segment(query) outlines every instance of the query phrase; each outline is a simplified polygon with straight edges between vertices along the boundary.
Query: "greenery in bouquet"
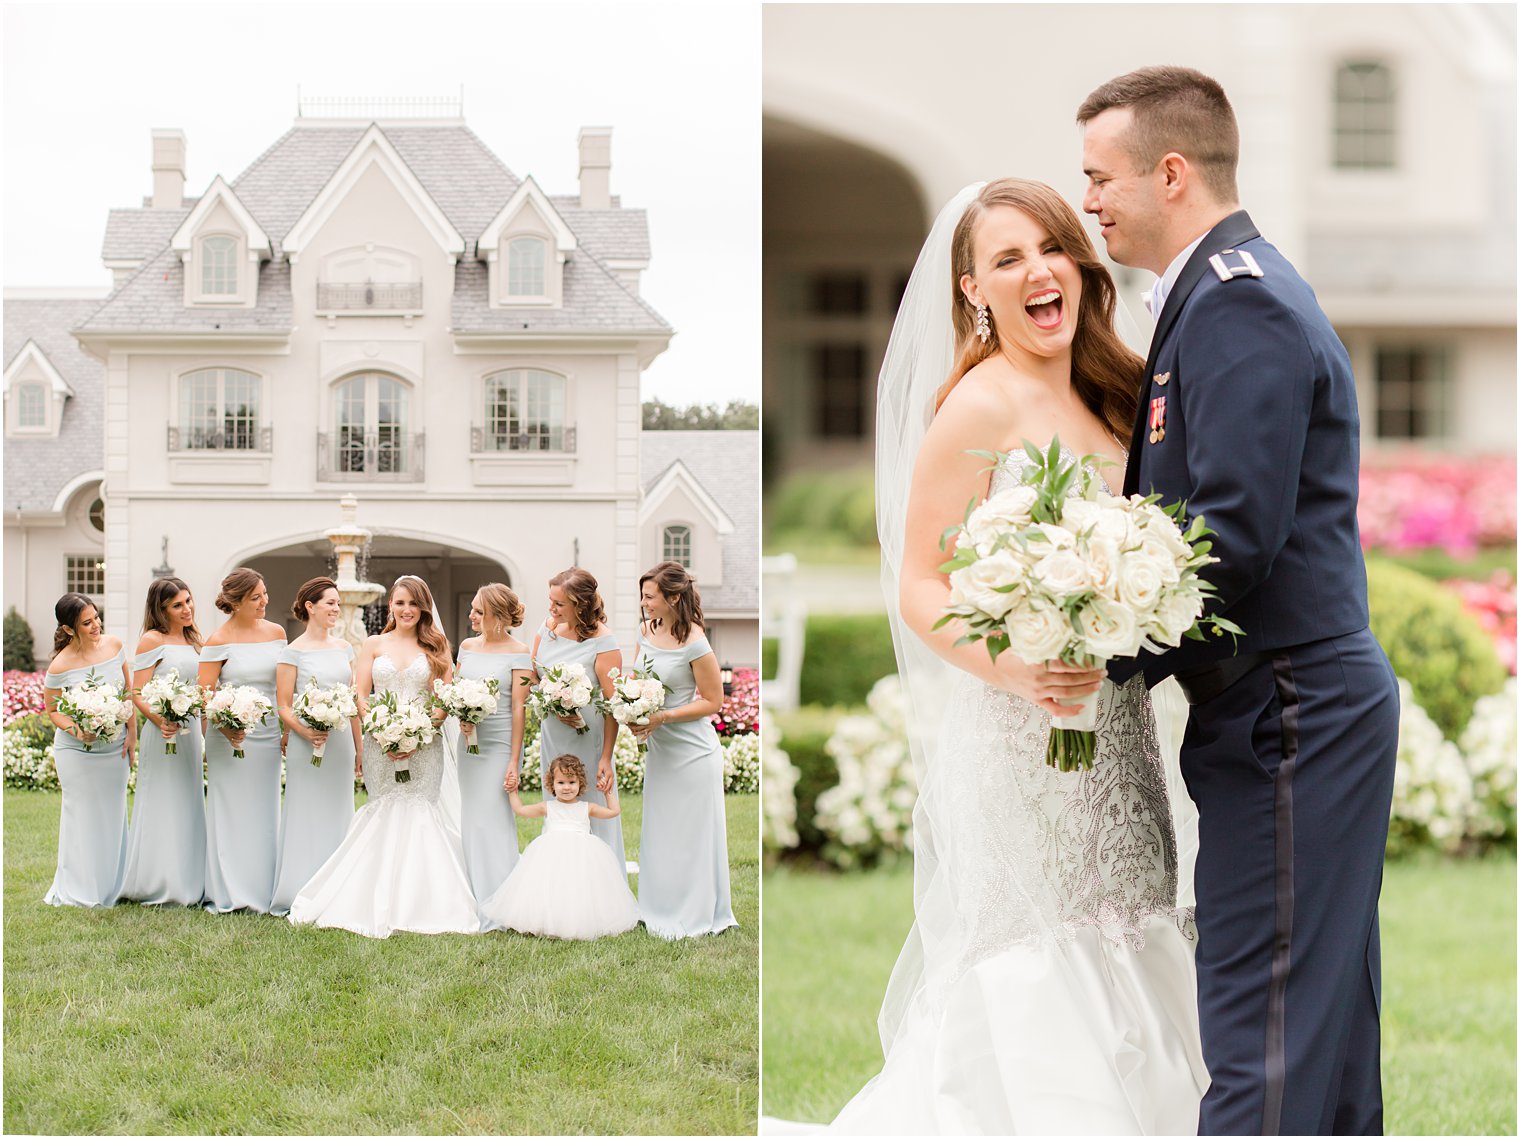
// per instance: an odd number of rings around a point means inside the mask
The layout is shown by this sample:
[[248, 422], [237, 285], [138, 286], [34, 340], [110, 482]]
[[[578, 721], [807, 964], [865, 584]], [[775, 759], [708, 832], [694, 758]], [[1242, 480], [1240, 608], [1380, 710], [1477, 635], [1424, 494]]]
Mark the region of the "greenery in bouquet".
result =
[[[1203, 613], [1213, 589], [1199, 572], [1214, 561], [1203, 516], [1186, 519], [1184, 502], [1161, 508], [1158, 496], [1119, 498], [1103, 492], [1092, 467], [1098, 457], [1064, 458], [1057, 437], [1045, 452], [1025, 442], [1029, 465], [1021, 484], [968, 503], [964, 520], [943, 532], [942, 549], [954, 538], [952, 556], [939, 568], [950, 577], [950, 603], [935, 628], [957, 620], [966, 630], [956, 644], [984, 642], [993, 661], [1005, 650], [1031, 665], [1055, 661], [1081, 667], [1179, 645], [1183, 637], [1199, 640], [1242, 632], [1231, 620]], [[1060, 771], [1090, 770], [1095, 749], [1096, 699], [1088, 696], [1077, 715], [1051, 726], [1046, 760]], [[972, 451], [998, 468], [1009, 462], [1007, 453]]]

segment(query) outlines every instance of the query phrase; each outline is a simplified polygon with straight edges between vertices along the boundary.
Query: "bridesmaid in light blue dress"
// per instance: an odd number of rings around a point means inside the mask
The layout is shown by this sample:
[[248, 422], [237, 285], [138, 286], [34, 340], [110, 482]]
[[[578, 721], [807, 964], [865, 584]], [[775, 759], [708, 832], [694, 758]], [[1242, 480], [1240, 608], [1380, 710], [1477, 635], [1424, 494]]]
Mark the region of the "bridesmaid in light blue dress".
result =
[[127, 835], [126, 786], [135, 733], [135, 716], [118, 742], [89, 744], [95, 740], [54, 709], [63, 690], [84, 682], [92, 673], [114, 686], [130, 687], [123, 644], [118, 638], [105, 634], [96, 606], [80, 593], [66, 593], [55, 605], [54, 657], [44, 678], [44, 707], [55, 728], [54, 754], [62, 795], [56, 875], [44, 899], [47, 904], [107, 908], [117, 902], [124, 881]]
[[[203, 900], [205, 875], [205, 827], [202, 726], [198, 718], [180, 725], [157, 716], [139, 692], [153, 677], [173, 671], [188, 684], [197, 683], [202, 637], [196, 625], [193, 598], [187, 585], [176, 577], [157, 578], [148, 589], [142, 637], [133, 664], [134, 701], [148, 721], [139, 746], [137, 779], [129, 831], [125, 882], [121, 897], [148, 905], [199, 906]], [[172, 737], [177, 753], [169, 756], [165, 748]]]
[[[273, 895], [280, 809], [281, 727], [274, 713], [245, 733], [231, 733], [208, 723], [205, 748], [208, 786], [206, 809], [206, 909], [221, 914], [241, 909], [268, 913]], [[212, 634], [201, 654], [200, 682], [204, 688], [251, 685], [276, 705], [275, 667], [286, 646], [283, 628], [263, 618], [270, 598], [260, 574], [241, 567], [224, 578], [215, 606], [230, 615], [228, 621]], [[244, 749], [245, 758], [234, 758], [235, 747]]]
[[[520, 764], [524, 720], [523, 711], [528, 688], [521, 681], [534, 679], [529, 648], [509, 633], [522, 624], [524, 609], [516, 594], [503, 583], [483, 585], [471, 602], [470, 623], [477, 636], [466, 639], [460, 647], [456, 679], [497, 679], [499, 683], [497, 711], [475, 726], [461, 724], [460, 741], [456, 749], [461, 795], [461, 829], [466, 868], [474, 896], [480, 903], [491, 897], [513, 871], [519, 857], [516, 818], [507, 795], [508, 780], [515, 786]], [[482, 929], [498, 928], [482, 911]], [[479, 748], [479, 755], [467, 754], [472, 737]]]
[[722, 707], [721, 667], [704, 634], [700, 598], [694, 581], [682, 565], [668, 560], [640, 577], [640, 591], [645, 620], [639, 631], [637, 666], [651, 669], [669, 689], [664, 707], [651, 716], [649, 724], [630, 728], [647, 746], [639, 862], [639, 911], [648, 931], [663, 938], [676, 939], [715, 933], [737, 925], [731, 908], [725, 814], [723, 753], [710, 717]]
[[[354, 646], [331, 635], [341, 616], [341, 598], [335, 581], [321, 576], [302, 584], [291, 608], [294, 616], [306, 624], [306, 631], [280, 653], [276, 673], [277, 706], [282, 727], [287, 731], [285, 796], [280, 821], [275, 883], [270, 913], [284, 917], [298, 893], [342, 843], [354, 816], [356, 762], [360, 737], [359, 717], [326, 733], [307, 727], [294, 712], [294, 699], [313, 681], [322, 688], [353, 684]], [[315, 767], [312, 761], [317, 740], [324, 743], [322, 763]]]
[[[549, 583], [549, 618], [536, 634], [532, 652], [534, 666], [539, 677], [550, 665], [578, 663], [605, 694], [610, 694], [609, 670], [622, 665], [622, 656], [615, 637], [605, 623], [605, 611], [595, 577], [581, 568], [572, 568], [554, 576]], [[575, 727], [554, 717], [540, 725], [540, 771], [559, 754], [576, 754], [594, 780], [580, 798], [605, 807], [605, 791], [614, 785], [613, 751], [616, 743], [616, 721], [599, 713], [590, 703], [578, 710], [578, 720], [590, 729], [578, 734]], [[621, 863], [626, 861], [620, 817], [591, 820], [591, 832], [608, 843]]]

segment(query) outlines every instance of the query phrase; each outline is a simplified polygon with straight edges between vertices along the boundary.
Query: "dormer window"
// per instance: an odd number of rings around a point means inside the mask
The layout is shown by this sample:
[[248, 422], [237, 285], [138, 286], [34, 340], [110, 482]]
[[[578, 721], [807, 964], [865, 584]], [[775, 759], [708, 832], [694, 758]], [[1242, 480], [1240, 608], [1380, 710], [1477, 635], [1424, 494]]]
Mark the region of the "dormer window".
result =
[[32, 429], [41, 430], [47, 427], [47, 395], [44, 385], [40, 383], [29, 382], [17, 385], [17, 428], [23, 430]]
[[684, 525], [672, 525], [664, 527], [662, 539], [662, 560], [676, 562], [689, 570], [691, 566], [691, 527]]
[[509, 296], [543, 296], [545, 292], [546, 243], [538, 237], [516, 237], [509, 244], [508, 291]]
[[201, 291], [205, 297], [222, 296], [236, 297], [238, 291], [237, 268], [237, 240], [228, 236], [217, 235], [204, 238], [201, 244]]

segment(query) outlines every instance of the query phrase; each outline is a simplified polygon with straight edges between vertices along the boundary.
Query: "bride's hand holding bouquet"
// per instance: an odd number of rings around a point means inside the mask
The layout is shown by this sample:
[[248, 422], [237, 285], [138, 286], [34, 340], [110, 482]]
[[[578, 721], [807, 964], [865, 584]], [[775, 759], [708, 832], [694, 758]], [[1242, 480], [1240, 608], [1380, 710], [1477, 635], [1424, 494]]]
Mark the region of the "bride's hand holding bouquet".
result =
[[[941, 543], [955, 542], [953, 555], [939, 568], [950, 576], [950, 602], [935, 628], [957, 619], [968, 628], [957, 644], [984, 641], [993, 663], [1007, 650], [1028, 665], [1061, 665], [1074, 670], [1095, 670], [1106, 660], [1179, 645], [1182, 637], [1240, 635], [1240, 628], [1223, 617], [1201, 615], [1211, 588], [1198, 571], [1214, 561], [1203, 517], [1194, 517], [1183, 532], [1185, 503], [1162, 509], [1155, 496], [1120, 498], [1104, 494], [1085, 463], [1061, 459], [1059, 439], [1053, 439], [1047, 453], [1025, 443], [1032, 464], [1024, 485], [1007, 488], [968, 508], [964, 522], [946, 529]], [[1092, 768], [1098, 703], [1095, 695], [1082, 700], [1079, 711], [1052, 728], [1046, 761], [1063, 772]], [[1001, 466], [1008, 456], [990, 452], [972, 452]]]
[[374, 696], [363, 719], [363, 729], [395, 764], [394, 774], [396, 783], [410, 782], [409, 758], [420, 748], [432, 742], [437, 732], [432, 716], [416, 703], [400, 701], [395, 692], [384, 692]]

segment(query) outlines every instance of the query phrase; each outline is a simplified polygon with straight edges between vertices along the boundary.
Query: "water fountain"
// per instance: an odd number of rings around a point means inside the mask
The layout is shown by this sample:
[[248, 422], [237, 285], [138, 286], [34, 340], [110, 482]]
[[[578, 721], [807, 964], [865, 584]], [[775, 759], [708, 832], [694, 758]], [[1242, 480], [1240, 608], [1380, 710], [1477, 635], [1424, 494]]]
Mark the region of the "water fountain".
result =
[[357, 648], [361, 646], [368, 634], [364, 623], [362, 609], [384, 594], [384, 587], [376, 583], [359, 580], [356, 559], [367, 550], [372, 533], [356, 523], [358, 500], [353, 494], [346, 494], [340, 500], [341, 524], [325, 531], [325, 536], [333, 546], [337, 564], [335, 580], [341, 598], [341, 612], [337, 634]]

